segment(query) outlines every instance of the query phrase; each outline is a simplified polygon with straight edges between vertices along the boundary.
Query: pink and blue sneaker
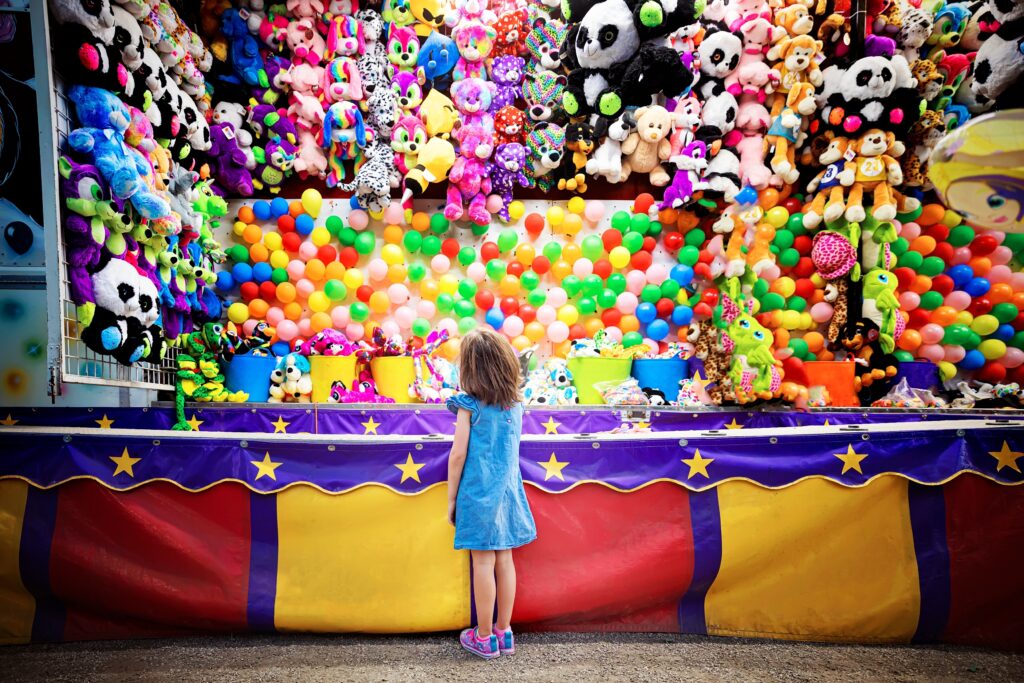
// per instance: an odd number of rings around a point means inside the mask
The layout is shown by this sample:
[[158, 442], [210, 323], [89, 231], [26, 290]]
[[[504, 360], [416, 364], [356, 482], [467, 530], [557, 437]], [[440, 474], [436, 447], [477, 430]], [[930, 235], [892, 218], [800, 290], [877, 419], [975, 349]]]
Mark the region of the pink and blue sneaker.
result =
[[461, 632], [460, 637], [460, 642], [462, 647], [471, 653], [485, 659], [493, 659], [499, 657], [500, 653], [498, 638], [493, 634], [483, 638], [479, 637], [475, 628], [469, 628]]
[[515, 653], [515, 645], [514, 636], [511, 628], [503, 631], [498, 629], [495, 624], [493, 631], [498, 641], [499, 652], [503, 655], [510, 655]]

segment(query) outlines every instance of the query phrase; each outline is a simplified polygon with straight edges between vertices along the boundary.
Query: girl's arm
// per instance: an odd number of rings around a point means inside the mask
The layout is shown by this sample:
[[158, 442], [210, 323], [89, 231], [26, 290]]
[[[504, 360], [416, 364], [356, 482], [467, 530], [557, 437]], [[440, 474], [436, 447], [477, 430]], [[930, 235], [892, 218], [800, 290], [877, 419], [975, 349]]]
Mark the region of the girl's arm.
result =
[[471, 411], [460, 409], [457, 415], [456, 428], [453, 443], [448, 462], [448, 522], [454, 526], [455, 516], [455, 503], [466, 458], [470, 431]]

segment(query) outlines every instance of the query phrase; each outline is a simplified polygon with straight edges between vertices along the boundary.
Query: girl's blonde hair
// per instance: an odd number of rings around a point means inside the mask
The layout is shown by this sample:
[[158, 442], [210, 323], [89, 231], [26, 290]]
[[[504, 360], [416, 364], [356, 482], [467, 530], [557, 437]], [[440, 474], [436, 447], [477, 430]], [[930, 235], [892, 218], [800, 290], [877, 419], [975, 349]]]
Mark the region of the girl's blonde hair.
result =
[[458, 360], [460, 384], [463, 391], [486, 404], [501, 406], [507, 408], [522, 400], [519, 387], [520, 383], [520, 366], [517, 354], [507, 339], [491, 330], [483, 329], [475, 329], [462, 338]]

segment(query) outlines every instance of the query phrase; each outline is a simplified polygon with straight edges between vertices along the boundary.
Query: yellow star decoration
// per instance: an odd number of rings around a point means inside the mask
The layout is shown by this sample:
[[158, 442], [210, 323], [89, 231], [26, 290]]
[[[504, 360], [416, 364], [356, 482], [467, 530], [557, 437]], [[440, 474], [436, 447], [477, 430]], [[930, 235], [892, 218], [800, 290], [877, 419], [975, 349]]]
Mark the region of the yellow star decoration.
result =
[[697, 474], [701, 474], [706, 478], [710, 478], [707, 469], [709, 464], [713, 462], [714, 458], [706, 458], [700, 455], [699, 449], [695, 449], [693, 458], [687, 459], [681, 461], [689, 466], [689, 471], [687, 479], [693, 478]]
[[869, 455], [855, 453], [852, 444], [848, 444], [847, 452], [833, 455], [843, 462], [843, 468], [840, 474], [844, 474], [852, 469], [861, 474], [863, 474], [861, 467], [861, 462]]
[[276, 475], [275, 470], [283, 463], [279, 462], [274, 462], [270, 459], [269, 452], [266, 452], [263, 461], [254, 460], [249, 462], [257, 468], [257, 473], [254, 480], [258, 480], [264, 476], [269, 476], [272, 480], [276, 481]]
[[425, 466], [425, 463], [415, 463], [410, 453], [408, 453], [406, 462], [393, 465], [402, 472], [400, 483], [404, 483], [408, 479], [412, 479], [418, 483], [422, 483], [419, 476], [419, 470]]
[[194, 413], [190, 420], [187, 421], [187, 424], [191, 427], [192, 431], [199, 431], [199, 426], [205, 422], [202, 420], [198, 420], [196, 414]]
[[635, 423], [636, 428], [641, 430], [645, 430], [649, 428], [651, 423], [649, 422], [640, 421]]
[[0, 421], [0, 425], [7, 426], [13, 426], [17, 424], [19, 420], [13, 418], [11, 413], [8, 413], [6, 418]]
[[111, 427], [114, 422], [114, 420], [107, 418], [106, 414], [104, 414], [101, 420], [95, 420], [101, 429], [111, 429]]
[[569, 462], [561, 462], [556, 460], [556, 456], [553, 452], [548, 461], [538, 461], [538, 464], [542, 466], [545, 470], [545, 481], [554, 476], [560, 480], [564, 481], [562, 470], [570, 464]]
[[988, 453], [998, 461], [996, 469], [997, 473], [1006, 466], [1021, 474], [1021, 470], [1016, 461], [1024, 455], [1024, 453], [1011, 450], [1007, 442], [1004, 439], [1001, 450]]
[[823, 426], [830, 426], [830, 423], [828, 419], [826, 418], [824, 421]]
[[130, 477], [134, 478], [133, 465], [139, 462], [142, 458], [134, 458], [130, 456], [126, 447], [121, 456], [110, 456], [110, 459], [117, 465], [112, 476], [116, 476], [122, 472], [127, 473]]
[[286, 427], [290, 425], [290, 423], [283, 420], [282, 416], [279, 415], [278, 420], [270, 424], [274, 427], [274, 433], [286, 433]]
[[714, 382], [711, 380], [700, 377], [699, 371], [695, 371], [694, 376], [691, 378], [694, 383], [699, 383], [702, 388], [707, 388], [705, 387]]
[[367, 421], [360, 423], [364, 428], [364, 435], [373, 433], [371, 434], [377, 435], [377, 428], [382, 424], [375, 421], [372, 415], [370, 417]]
[[545, 434], [558, 434], [558, 428], [561, 423], [553, 421], [553, 417], [549, 417], [548, 421], [544, 423], [541, 423], [541, 426], [545, 427]]
[[730, 430], [743, 429], [743, 424], [736, 422], [735, 416], [730, 423], [725, 424], [725, 427]]

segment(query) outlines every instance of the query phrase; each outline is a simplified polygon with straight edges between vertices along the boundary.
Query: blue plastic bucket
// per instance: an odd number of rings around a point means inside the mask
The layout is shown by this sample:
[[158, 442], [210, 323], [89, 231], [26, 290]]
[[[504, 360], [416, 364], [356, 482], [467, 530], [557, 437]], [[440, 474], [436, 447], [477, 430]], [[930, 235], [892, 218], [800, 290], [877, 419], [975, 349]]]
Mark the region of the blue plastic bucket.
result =
[[631, 374], [637, 380], [641, 387], [659, 390], [663, 392], [667, 401], [673, 402], [678, 399], [680, 380], [689, 377], [689, 362], [683, 359], [671, 358], [663, 359], [637, 359], [633, 362]]
[[893, 380], [891, 386], [898, 384], [901, 379], [906, 379], [909, 387], [917, 389], [935, 391], [942, 389], [937, 365], [931, 361], [923, 360], [908, 362], [899, 362], [897, 374]]
[[273, 356], [257, 356], [246, 354], [247, 355], [234, 356], [230, 362], [226, 364], [225, 379], [226, 388], [230, 391], [243, 391], [249, 394], [248, 402], [266, 402], [269, 398], [270, 376], [276, 366], [277, 358]]

